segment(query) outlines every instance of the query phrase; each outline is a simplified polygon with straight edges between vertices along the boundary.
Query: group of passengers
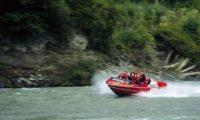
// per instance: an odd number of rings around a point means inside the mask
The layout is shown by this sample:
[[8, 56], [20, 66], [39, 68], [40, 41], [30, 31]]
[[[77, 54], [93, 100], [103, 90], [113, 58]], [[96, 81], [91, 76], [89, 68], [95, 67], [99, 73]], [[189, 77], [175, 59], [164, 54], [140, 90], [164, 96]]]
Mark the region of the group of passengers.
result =
[[139, 73], [136, 69], [135, 71], [130, 73], [128, 72], [124, 72], [120, 74], [117, 78], [127, 81], [129, 81], [129, 83], [130, 83], [139, 84], [137, 85], [142, 84], [150, 84], [151, 81], [149, 77], [145, 77], [145, 76], [144, 72]]

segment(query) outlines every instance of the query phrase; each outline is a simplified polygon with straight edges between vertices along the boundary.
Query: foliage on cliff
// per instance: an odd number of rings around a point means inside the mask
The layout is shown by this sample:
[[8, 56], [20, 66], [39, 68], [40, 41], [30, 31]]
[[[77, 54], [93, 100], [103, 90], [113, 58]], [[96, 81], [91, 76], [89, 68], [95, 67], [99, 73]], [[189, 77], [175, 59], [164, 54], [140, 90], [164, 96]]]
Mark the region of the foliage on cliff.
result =
[[29, 38], [35, 39], [49, 33], [53, 34], [57, 38], [58, 42], [63, 42], [67, 44], [72, 33], [74, 31], [81, 33], [88, 37], [89, 42], [88, 49], [91, 49], [106, 53], [112, 52], [112, 48], [122, 49], [126, 48], [135, 49], [142, 49], [142, 50], [150, 44], [155, 45], [159, 44], [162, 39], [180, 54], [187, 57], [190, 56], [197, 62], [197, 54], [199, 54], [200, 34], [200, 19], [199, 6], [200, 2], [197, 0], [190, 1], [186, 0], [183, 2], [179, 0], [168, 1], [162, 0], [124, 0], [126, 1], [118, 0], [113, 0], [109, 1], [105, 0], [89, 0], [85, 1], [79, 0], [36, 0], [8, 0], [6, 1], [1, 1], [0, 6], [0, 34], [4, 36], [9, 36], [14, 40], [16, 39]]
[[[27, 44], [36, 42], [45, 36], [49, 36], [53, 37], [56, 43], [52, 45], [47, 45], [46, 48], [51, 49], [52, 47], [57, 49], [53, 52], [63, 53], [64, 50], [58, 50], [61, 48], [68, 49], [70, 40], [74, 34], [82, 34], [87, 38], [88, 42], [86, 51], [92, 50], [105, 55], [115, 57], [115, 53], [126, 54], [132, 62], [137, 63], [137, 61], [148, 61], [149, 64], [153, 58], [154, 59], [156, 51], [161, 51], [168, 52], [173, 50], [175, 54], [190, 58], [194, 63], [200, 65], [200, 6], [200, 0], [120, 0], [86, 0], [88, 1], [80, 0], [8, 0], [4, 1], [0, 1], [0, 45], [4, 46], [8, 37], [12, 44], [26, 43]], [[86, 68], [89, 72], [83, 73], [79, 72], [84, 70], [78, 61], [76, 66], [80, 66], [79, 71], [72, 69], [75, 73], [71, 76], [65, 76], [65, 73], [69, 73], [73, 71], [64, 70], [60, 73], [67, 79], [71, 79], [72, 81], [78, 77], [82, 78], [83, 80], [88, 79], [92, 76], [87, 73], [90, 73], [91, 68]]]

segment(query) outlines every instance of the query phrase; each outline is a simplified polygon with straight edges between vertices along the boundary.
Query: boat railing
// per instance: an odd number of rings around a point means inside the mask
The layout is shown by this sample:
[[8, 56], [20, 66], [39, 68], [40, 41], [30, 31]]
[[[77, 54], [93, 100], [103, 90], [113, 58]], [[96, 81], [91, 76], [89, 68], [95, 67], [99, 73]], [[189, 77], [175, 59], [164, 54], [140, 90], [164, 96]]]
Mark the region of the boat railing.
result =
[[112, 77], [112, 80], [114, 80], [118, 82], [129, 83], [131, 82], [128, 80], [121, 79]]

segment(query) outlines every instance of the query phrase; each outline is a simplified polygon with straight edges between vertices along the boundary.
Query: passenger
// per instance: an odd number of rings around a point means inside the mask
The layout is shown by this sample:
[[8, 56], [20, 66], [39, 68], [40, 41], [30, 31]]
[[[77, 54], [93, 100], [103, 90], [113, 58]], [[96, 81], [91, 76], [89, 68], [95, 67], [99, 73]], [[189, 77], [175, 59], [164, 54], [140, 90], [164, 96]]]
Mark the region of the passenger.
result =
[[132, 72], [135, 74], [139, 74], [138, 70], [136, 69]]
[[144, 72], [141, 72], [141, 73], [138, 80], [139, 82], [139, 84], [144, 83], [146, 78]]
[[127, 80], [128, 80], [129, 76], [129, 74], [126, 70], [126, 72], [124, 72], [124, 78], [122, 79]]
[[120, 73], [117, 78], [122, 79], [124, 75], [122, 74], [124, 73]]
[[135, 73], [132, 72], [131, 74], [130, 72], [129, 79], [132, 83], [133, 81], [134, 75], [133, 74]]
[[138, 73], [134, 71], [135, 72], [131, 73], [130, 78], [133, 83], [138, 84], [139, 84], [138, 80], [139, 76], [138, 78], [139, 74]]
[[117, 78], [125, 80], [128, 80], [129, 73], [128, 72], [124, 72], [120, 74]]

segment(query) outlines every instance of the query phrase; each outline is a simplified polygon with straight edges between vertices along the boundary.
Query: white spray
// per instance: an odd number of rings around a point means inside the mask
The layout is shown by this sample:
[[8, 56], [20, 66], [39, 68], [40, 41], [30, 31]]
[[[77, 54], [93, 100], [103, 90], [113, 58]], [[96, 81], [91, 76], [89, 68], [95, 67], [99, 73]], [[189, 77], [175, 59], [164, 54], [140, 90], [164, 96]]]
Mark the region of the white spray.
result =
[[111, 76], [115, 76], [111, 73], [109, 73], [105, 71], [101, 71], [97, 72], [93, 77], [92, 80], [96, 91], [100, 94], [112, 94], [112, 92], [108, 86], [107, 86], [105, 82], [107, 82], [105, 81], [111, 77]]
[[144, 97], [176, 97], [174, 98], [183, 97], [200, 97], [200, 81], [175, 81], [177, 82], [173, 81], [167, 81], [168, 85], [167, 88], [163, 89], [152, 89], [151, 91], [144, 93], [137, 94], [139, 95], [137, 96]]

